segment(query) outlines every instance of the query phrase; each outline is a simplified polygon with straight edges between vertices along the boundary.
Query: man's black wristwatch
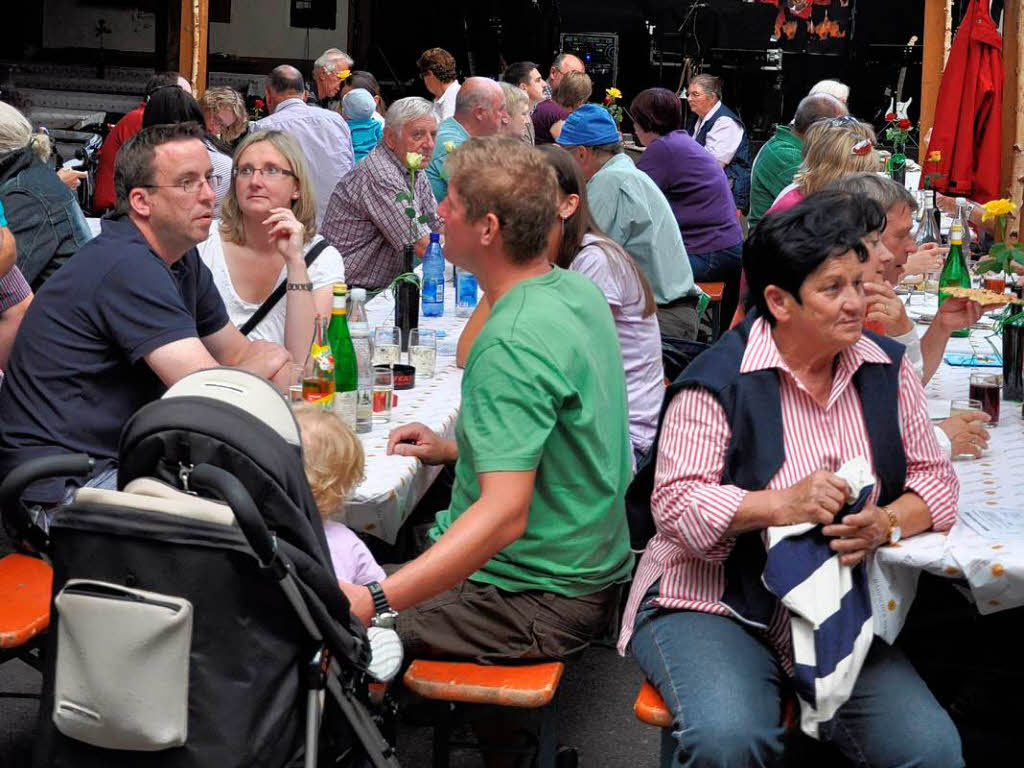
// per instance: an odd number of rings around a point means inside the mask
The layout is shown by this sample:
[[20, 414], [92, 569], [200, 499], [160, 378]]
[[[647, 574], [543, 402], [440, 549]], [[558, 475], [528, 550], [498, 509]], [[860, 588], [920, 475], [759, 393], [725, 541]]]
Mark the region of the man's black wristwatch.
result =
[[366, 585], [372, 596], [376, 614], [373, 618], [371, 622], [373, 626], [389, 629], [394, 629], [396, 624], [398, 613], [391, 608], [383, 590], [379, 582], [374, 581]]

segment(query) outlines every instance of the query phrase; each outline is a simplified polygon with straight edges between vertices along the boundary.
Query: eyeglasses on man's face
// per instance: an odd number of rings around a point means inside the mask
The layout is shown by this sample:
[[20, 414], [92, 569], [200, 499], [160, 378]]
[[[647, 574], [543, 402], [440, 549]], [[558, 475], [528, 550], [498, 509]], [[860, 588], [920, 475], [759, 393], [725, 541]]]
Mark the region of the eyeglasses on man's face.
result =
[[274, 165], [268, 165], [261, 168], [246, 165], [235, 169], [231, 172], [234, 178], [240, 178], [248, 181], [252, 179], [256, 173], [260, 173], [265, 180], [273, 180], [282, 179], [288, 177], [297, 178], [296, 174], [290, 170], [281, 168]]
[[187, 194], [193, 195], [199, 193], [205, 183], [211, 187], [211, 189], [219, 185], [222, 179], [219, 175], [210, 174], [204, 177], [190, 177], [172, 184], [146, 184], [138, 186], [145, 188], [178, 188]]

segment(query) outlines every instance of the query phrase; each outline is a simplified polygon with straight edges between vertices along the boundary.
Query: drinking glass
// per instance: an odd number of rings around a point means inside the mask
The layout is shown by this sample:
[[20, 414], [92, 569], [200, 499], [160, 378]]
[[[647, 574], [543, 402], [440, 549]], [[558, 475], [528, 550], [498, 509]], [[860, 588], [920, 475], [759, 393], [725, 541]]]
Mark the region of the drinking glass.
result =
[[950, 417], [982, 410], [982, 405], [980, 401], [976, 399], [955, 399], [951, 401]]
[[394, 364], [400, 362], [400, 330], [395, 327], [377, 327], [375, 333], [373, 359], [373, 366]]
[[409, 349], [409, 364], [415, 368], [417, 377], [422, 378], [429, 378], [434, 376], [436, 364], [436, 332], [432, 329], [425, 329], [417, 328], [411, 330], [411, 335]]
[[997, 425], [999, 420], [1002, 380], [1002, 376], [998, 374], [975, 372], [970, 373], [969, 399], [978, 401], [983, 411], [989, 416], [988, 426], [993, 427]]
[[377, 423], [389, 422], [391, 418], [393, 391], [393, 373], [391, 367], [387, 365], [376, 365], [373, 371], [373, 420]]
[[289, 364], [288, 383], [288, 398], [290, 403], [297, 403], [303, 400], [302, 394], [304, 370], [304, 364]]

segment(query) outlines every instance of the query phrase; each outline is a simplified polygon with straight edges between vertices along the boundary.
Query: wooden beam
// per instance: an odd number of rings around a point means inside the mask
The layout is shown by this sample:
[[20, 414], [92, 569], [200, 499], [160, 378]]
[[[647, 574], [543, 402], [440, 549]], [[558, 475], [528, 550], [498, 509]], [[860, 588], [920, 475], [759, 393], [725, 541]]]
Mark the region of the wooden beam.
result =
[[209, 7], [208, 0], [181, 0], [181, 15], [179, 61], [179, 71], [191, 84], [194, 94], [198, 98], [206, 88], [207, 74], [207, 60], [209, 25]]
[[924, 139], [934, 123], [936, 103], [945, 62], [946, 8], [946, 0], [925, 0], [924, 9], [922, 71], [920, 102], [921, 116], [920, 123], [919, 162], [923, 167], [927, 149]]
[[[1024, 15], [1024, 0], [1007, 0], [1004, 7], [1003, 30], [1003, 65], [1004, 69], [1001, 138], [1002, 159], [1001, 166], [1001, 188], [1009, 198], [1020, 206], [1024, 197], [1024, 83], [1021, 78], [1024, 71], [1024, 47], [1020, 40]], [[1010, 217], [1007, 235], [1011, 241], [1018, 241], [1021, 216]]]

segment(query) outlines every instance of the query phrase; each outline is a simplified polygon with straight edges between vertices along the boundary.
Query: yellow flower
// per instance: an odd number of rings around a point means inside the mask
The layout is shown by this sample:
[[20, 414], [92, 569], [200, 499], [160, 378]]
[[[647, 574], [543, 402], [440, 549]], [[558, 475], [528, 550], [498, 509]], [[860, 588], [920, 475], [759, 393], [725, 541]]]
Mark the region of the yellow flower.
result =
[[343, 80], [347, 79], [351, 76], [351, 72], [349, 69], [345, 69], [337, 73], [338, 79]]
[[456, 150], [456, 146], [453, 141], [444, 142], [443, 147], [446, 154], [451, 154]]
[[620, 90], [614, 87], [606, 89], [606, 93], [611, 99], [616, 100], [621, 98], [622, 94]]
[[936, 150], [929, 153], [927, 158], [928, 162], [935, 163], [940, 163], [942, 159], [942, 155], [941, 151]]
[[420, 170], [424, 163], [425, 157], [421, 154], [412, 152], [406, 153], [406, 167], [410, 170]]
[[983, 222], [998, 216], [1002, 216], [1014, 213], [1017, 209], [1017, 205], [1007, 199], [997, 199], [986, 203], [983, 207], [985, 211], [982, 218]]

